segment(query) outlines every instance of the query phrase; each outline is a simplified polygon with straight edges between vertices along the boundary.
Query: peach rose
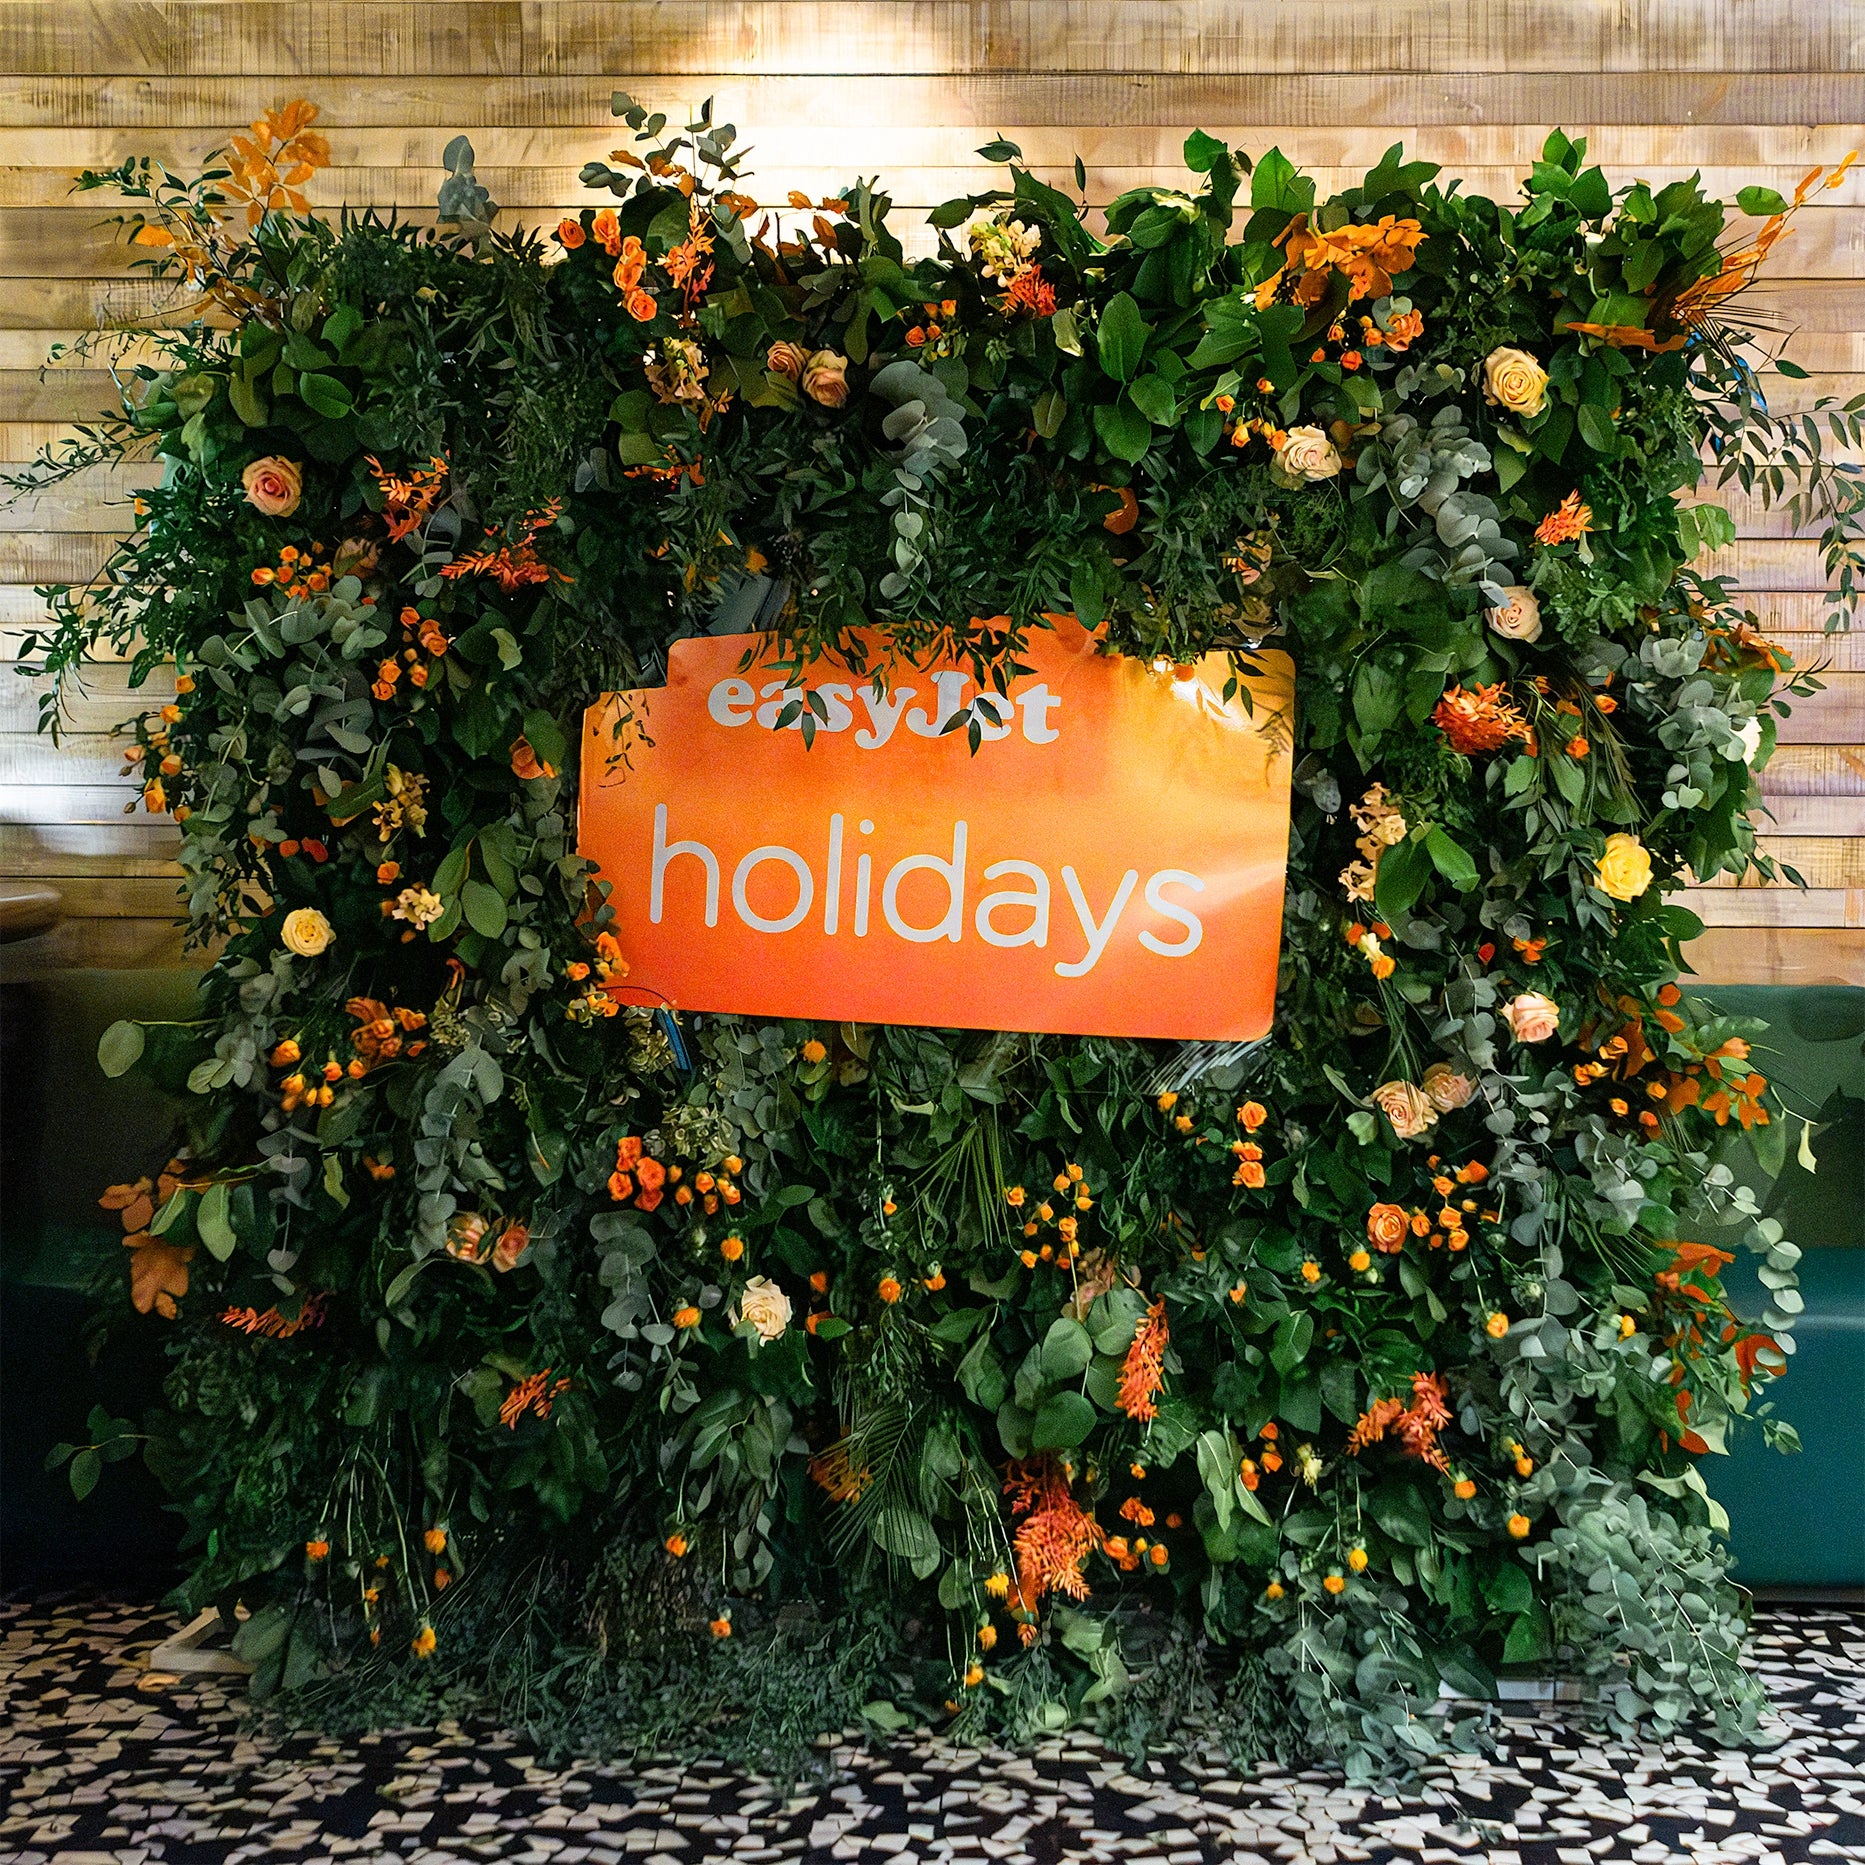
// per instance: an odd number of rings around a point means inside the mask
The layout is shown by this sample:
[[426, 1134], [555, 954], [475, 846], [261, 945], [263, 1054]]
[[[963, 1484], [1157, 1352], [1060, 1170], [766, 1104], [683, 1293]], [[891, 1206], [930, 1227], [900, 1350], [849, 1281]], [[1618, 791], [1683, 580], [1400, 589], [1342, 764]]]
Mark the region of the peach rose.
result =
[[1603, 853], [1596, 864], [1595, 887], [1622, 903], [1635, 900], [1649, 888], [1653, 877], [1652, 863], [1649, 853], [1634, 834], [1619, 832], [1608, 836]]
[[1484, 365], [1484, 392], [1487, 399], [1520, 416], [1530, 418], [1540, 414], [1545, 404], [1548, 374], [1532, 356], [1518, 348], [1500, 347], [1487, 356]]
[[1335, 445], [1318, 426], [1307, 425], [1288, 429], [1284, 444], [1277, 453], [1276, 465], [1284, 476], [1309, 481], [1319, 481], [1337, 476], [1342, 469], [1342, 462]]
[[846, 380], [847, 358], [831, 350], [821, 350], [811, 354], [801, 373], [800, 386], [804, 394], [821, 405], [832, 408], [842, 406], [847, 399], [848, 387]]
[[1391, 1080], [1380, 1085], [1373, 1091], [1372, 1099], [1386, 1117], [1399, 1139], [1409, 1139], [1420, 1136], [1436, 1123], [1437, 1111], [1421, 1088], [1402, 1080]]
[[810, 358], [806, 348], [793, 342], [781, 340], [773, 343], [767, 352], [766, 367], [769, 372], [794, 381], [799, 381]]
[[777, 1339], [785, 1332], [792, 1318], [793, 1311], [790, 1299], [784, 1291], [767, 1277], [757, 1276], [748, 1281], [742, 1294], [734, 1324], [750, 1321], [763, 1342], [768, 1343]]
[[299, 506], [302, 488], [302, 471], [298, 464], [277, 456], [268, 456], [249, 463], [242, 473], [242, 482], [248, 502], [263, 515], [279, 517], [290, 516]]
[[1503, 1006], [1502, 1013], [1517, 1041], [1526, 1044], [1538, 1043], [1556, 1034], [1560, 1024], [1560, 1007], [1551, 999], [1542, 993], [1524, 992]]
[[333, 940], [334, 932], [329, 920], [317, 909], [307, 907], [294, 910], [286, 916], [280, 931], [281, 941], [288, 949], [299, 956], [314, 957], [325, 951]]
[[1456, 1070], [1449, 1063], [1439, 1062], [1427, 1067], [1422, 1080], [1423, 1091], [1434, 1107], [1441, 1112], [1454, 1111], [1467, 1105], [1475, 1093], [1476, 1084], [1470, 1077]]
[[1531, 644], [1539, 640], [1542, 630], [1538, 599], [1526, 586], [1512, 585], [1505, 588], [1506, 603], [1486, 609], [1485, 614], [1490, 629], [1501, 637]]
[[1389, 1254], [1399, 1252], [1409, 1232], [1409, 1214], [1400, 1206], [1390, 1203], [1377, 1203], [1370, 1209], [1366, 1223], [1367, 1238], [1380, 1252]]

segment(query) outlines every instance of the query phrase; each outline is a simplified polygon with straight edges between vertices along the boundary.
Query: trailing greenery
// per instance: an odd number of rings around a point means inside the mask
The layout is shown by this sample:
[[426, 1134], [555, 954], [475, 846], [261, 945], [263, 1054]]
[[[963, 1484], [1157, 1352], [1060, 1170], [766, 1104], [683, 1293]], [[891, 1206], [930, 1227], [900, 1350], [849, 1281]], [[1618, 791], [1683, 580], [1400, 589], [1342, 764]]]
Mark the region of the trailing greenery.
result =
[[[173, 1361], [148, 1452], [187, 1520], [186, 1606], [249, 1607], [238, 1641], [287, 1713], [355, 1723], [484, 1704], [570, 1748], [703, 1745], [795, 1769], [823, 1730], [928, 1717], [968, 1737], [1094, 1721], [1120, 1739], [1335, 1757], [1366, 1774], [1471, 1733], [1436, 1707], [1521, 1666], [1599, 1678], [1621, 1724], [1752, 1732], [1759, 1703], [1700, 1465], [1746, 1417], [1792, 1447], [1760, 1393], [1787, 1365], [1797, 1253], [1716, 1158], [1726, 1131], [1785, 1143], [1744, 1025], [1686, 993], [1678, 880], [1760, 868], [1751, 820], [1788, 662], [1698, 558], [1735, 534], [1701, 487], [1705, 443], [1758, 499], [1796, 492], [1844, 559], [1857, 479], [1820, 458], [1820, 424], [1776, 421], [1729, 305], [1797, 204], [1745, 190], [1762, 233], [1740, 250], [1695, 182], [1617, 190], [1557, 133], [1514, 208], [1462, 193], [1398, 151], [1329, 200], [1286, 159], [1188, 139], [1189, 186], [1121, 196], [1101, 231], [999, 143], [1005, 186], [935, 211], [936, 250], [909, 257], [878, 185], [760, 208], [709, 115], [680, 133], [618, 96], [634, 145], [583, 172], [606, 201], [542, 235], [499, 232], [463, 142], [449, 148], [440, 230], [311, 211], [300, 190], [326, 157], [308, 105], [269, 116], [195, 179], [141, 160], [84, 181], [128, 196], [126, 231], [176, 302], [123, 367], [124, 407], [27, 477], [154, 457], [133, 531], [91, 588], [58, 592], [36, 666], [69, 679], [100, 640], [178, 673], [178, 696], [135, 726], [148, 806], [180, 822], [192, 937], [217, 945], [197, 1023], [113, 1028], [101, 1057], [189, 1095], [187, 1133], [163, 1172], [106, 1194], [131, 1246], [109, 1324], [158, 1315]], [[1148, 659], [1286, 646], [1299, 669], [1295, 796], [1277, 1033], [1250, 1049], [691, 1017], [624, 1005], [606, 890], [576, 853], [570, 746], [599, 692], [655, 682], [677, 637], [755, 627], [870, 676], [943, 652], [1002, 690], [1030, 633], [1064, 610]], [[1758, 1253], [1770, 1305], [1738, 1316], [1719, 1280], [1734, 1248]], [[129, 1424], [103, 1418], [73, 1475], [133, 1447]], [[1855, 409], [1819, 418], [1856, 446]]]

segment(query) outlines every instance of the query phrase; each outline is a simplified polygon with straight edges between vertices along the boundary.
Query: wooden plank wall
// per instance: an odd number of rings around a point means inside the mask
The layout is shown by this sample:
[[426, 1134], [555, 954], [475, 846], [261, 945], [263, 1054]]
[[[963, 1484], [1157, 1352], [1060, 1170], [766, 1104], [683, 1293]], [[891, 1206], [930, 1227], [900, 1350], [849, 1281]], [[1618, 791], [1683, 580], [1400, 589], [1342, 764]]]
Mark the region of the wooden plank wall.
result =
[[[264, 108], [302, 94], [321, 105], [334, 163], [312, 186], [314, 200], [431, 208], [439, 151], [455, 130], [473, 136], [483, 177], [512, 218], [547, 219], [582, 201], [577, 166], [616, 143], [607, 104], [615, 85], [675, 114], [711, 95], [756, 147], [754, 185], [764, 198], [832, 191], [859, 170], [891, 181], [901, 220], [981, 179], [977, 144], [1007, 134], [1059, 185], [1079, 152], [1095, 202], [1148, 179], [1177, 178], [1183, 132], [1197, 126], [1257, 150], [1277, 141], [1328, 184], [1365, 168], [1396, 138], [1483, 189], [1506, 195], [1552, 124], [1582, 133], [1616, 177], [1662, 181], [1697, 169], [1727, 195], [1749, 180], [1783, 188], [1865, 140], [1865, 4], [1852, 0], [1407, 0], [1383, 8], [1339, 0], [361, 0], [0, 0], [0, 459], [19, 461], [98, 407], [109, 378], [86, 366], [40, 367], [50, 345], [144, 303], [94, 205], [69, 196], [71, 172], [143, 151], [184, 166]], [[1767, 778], [1770, 848], [1798, 866], [1808, 889], [1705, 887], [1691, 898], [1711, 929], [1694, 950], [1701, 970], [1724, 981], [1865, 981], [1865, 641], [1820, 642], [1822, 566], [1778, 517], [1736, 504], [1741, 537], [1719, 567], [1738, 574], [1775, 633], [1830, 664], [1826, 692], [1795, 709]], [[0, 875], [44, 877], [67, 901], [56, 950], [66, 962], [135, 965], [174, 961], [172, 829], [130, 814], [110, 727], [131, 708], [121, 666], [98, 666], [60, 752], [34, 733], [30, 683], [0, 677]], [[1767, 298], [1813, 376], [1796, 398], [1865, 388], [1865, 167], [1807, 213], [1775, 257]], [[88, 481], [0, 511], [0, 655], [14, 658], [40, 582], [88, 577], [103, 559], [137, 475]]]

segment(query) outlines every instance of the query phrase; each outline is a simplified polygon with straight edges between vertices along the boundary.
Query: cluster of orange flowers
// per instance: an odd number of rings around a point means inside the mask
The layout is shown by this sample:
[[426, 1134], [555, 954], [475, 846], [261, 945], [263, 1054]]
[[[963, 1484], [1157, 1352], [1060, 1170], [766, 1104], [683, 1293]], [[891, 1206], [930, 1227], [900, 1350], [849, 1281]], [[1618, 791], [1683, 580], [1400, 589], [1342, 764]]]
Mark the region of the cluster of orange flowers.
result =
[[501, 1404], [499, 1419], [508, 1429], [515, 1430], [519, 1421], [528, 1413], [533, 1413], [542, 1420], [550, 1416], [555, 1399], [571, 1386], [572, 1381], [568, 1376], [560, 1377], [552, 1384], [550, 1376], [553, 1369], [547, 1367], [539, 1372], [531, 1374], [516, 1384]]
[[400, 610], [399, 619], [405, 635], [415, 634], [420, 648], [410, 645], [404, 646], [399, 656], [389, 655], [380, 662], [371, 690], [377, 700], [386, 702], [394, 698], [405, 661], [411, 687], [424, 689], [432, 675], [423, 654], [437, 658], [445, 654], [451, 643], [436, 621], [411, 605]]
[[1520, 740], [1533, 752], [1534, 740], [1531, 728], [1498, 684], [1473, 688], [1455, 687], [1444, 694], [1431, 716], [1457, 753], [1468, 756], [1494, 751], [1513, 740]]
[[375, 455], [367, 455], [364, 459], [386, 501], [383, 514], [390, 539], [395, 542], [403, 541], [424, 524], [438, 503], [448, 472], [448, 463], [444, 456], [431, 456], [426, 466], [412, 468], [405, 474], [397, 475], [384, 468]]
[[1446, 1383], [1439, 1373], [1414, 1372], [1411, 1382], [1411, 1403], [1390, 1395], [1375, 1400], [1357, 1422], [1347, 1441], [1347, 1453], [1354, 1456], [1369, 1445], [1382, 1441], [1389, 1433], [1398, 1439], [1403, 1451], [1448, 1475], [1449, 1462], [1437, 1442], [1437, 1434], [1451, 1420]]
[[1362, 343], [1367, 348], [1389, 347], [1395, 354], [1402, 354], [1423, 335], [1425, 326], [1422, 314], [1413, 308], [1390, 314], [1383, 328], [1370, 316], [1361, 315]]
[[[1263, 1189], [1266, 1183], [1263, 1146], [1255, 1139], [1239, 1139], [1231, 1142], [1230, 1150], [1239, 1162], [1232, 1180], [1233, 1185], [1249, 1189]], [[1267, 1109], [1260, 1103], [1250, 1099], [1237, 1109], [1237, 1121], [1249, 1135], [1261, 1130], [1268, 1118]]]
[[904, 341], [911, 350], [922, 350], [930, 346], [937, 349], [946, 333], [940, 318], [950, 319], [957, 313], [957, 300], [948, 299], [940, 302], [925, 302], [919, 308], [925, 322], [905, 322], [913, 313], [903, 313]]
[[574, 960], [565, 966], [565, 977], [573, 984], [588, 987], [566, 1008], [566, 1016], [572, 1021], [586, 1024], [616, 1016], [621, 1004], [605, 987], [628, 977], [630, 968], [623, 955], [618, 941], [612, 933], [605, 931], [597, 936], [593, 961]]
[[275, 1305], [261, 1312], [251, 1306], [229, 1306], [218, 1317], [222, 1323], [251, 1335], [280, 1339], [289, 1338], [303, 1331], [322, 1326], [327, 1316], [329, 1292], [320, 1290], [308, 1297], [297, 1314], [289, 1318], [281, 1316]]
[[[509, 593], [530, 585], [543, 584], [554, 578], [567, 583], [572, 580], [566, 573], [549, 567], [536, 553], [534, 541], [538, 534], [556, 521], [562, 501], [553, 499], [541, 510], [527, 514], [516, 536], [495, 548], [466, 553], [441, 567], [440, 575], [451, 580], [470, 575], [494, 576], [501, 589]], [[489, 528], [485, 534], [490, 538], [498, 537], [498, 531]]]
[[1418, 220], [1383, 216], [1376, 224], [1344, 226], [1329, 233], [1314, 230], [1305, 212], [1296, 216], [1275, 243], [1285, 251], [1285, 266], [1256, 290], [1256, 308], [1264, 309], [1274, 302], [1285, 279], [1293, 279], [1291, 296], [1298, 305], [1314, 305], [1326, 297], [1332, 274], [1338, 272], [1348, 280], [1349, 301], [1387, 296], [1392, 290], [1392, 274], [1409, 270], [1414, 265], [1416, 249], [1426, 236]]
[[1258, 1458], [1243, 1456], [1240, 1465], [1240, 1479], [1247, 1490], [1254, 1492], [1259, 1487], [1264, 1474], [1275, 1474], [1283, 1467], [1283, 1460], [1279, 1447], [1279, 1426], [1273, 1421], [1268, 1421], [1259, 1429], [1258, 1436], [1264, 1446]]
[[288, 596], [296, 600], [327, 590], [332, 579], [330, 568], [315, 561], [325, 552], [325, 545], [314, 544], [305, 550], [289, 544], [280, 548], [277, 568], [264, 565], [257, 566], [250, 572], [250, 580], [259, 587], [277, 586]]
[[[1468, 1219], [1479, 1214], [1479, 1199], [1467, 1195], [1454, 1202], [1459, 1187], [1474, 1187], [1488, 1181], [1489, 1169], [1479, 1161], [1471, 1161], [1446, 1175], [1440, 1157], [1432, 1154], [1427, 1162], [1434, 1172], [1432, 1188], [1443, 1202], [1435, 1216], [1419, 1206], [1410, 1209], [1392, 1202], [1377, 1202], [1370, 1208], [1366, 1222], [1367, 1241], [1381, 1254], [1398, 1254], [1409, 1236], [1427, 1240], [1430, 1248], [1446, 1247], [1459, 1253], [1469, 1245]], [[1349, 1258], [1349, 1268], [1364, 1270], [1371, 1261], [1364, 1250], [1356, 1250]], [[1492, 1209], [1480, 1210], [1482, 1222], [1500, 1222], [1500, 1213]]]
[[1053, 1223], [1060, 1243], [1032, 1244], [1021, 1251], [1021, 1260], [1026, 1268], [1033, 1268], [1038, 1261], [1057, 1261], [1067, 1266], [1080, 1254], [1078, 1213], [1085, 1214], [1094, 1207], [1094, 1195], [1081, 1165], [1067, 1162], [1051, 1181], [1054, 1195], [1074, 1208], [1058, 1216], [1056, 1204], [1046, 1197], [1030, 1207], [1026, 1190], [1021, 1184], [1004, 1188], [1005, 1203], [1015, 1212], [1028, 1212], [1021, 1233], [1027, 1240], [1038, 1237], [1043, 1227]]

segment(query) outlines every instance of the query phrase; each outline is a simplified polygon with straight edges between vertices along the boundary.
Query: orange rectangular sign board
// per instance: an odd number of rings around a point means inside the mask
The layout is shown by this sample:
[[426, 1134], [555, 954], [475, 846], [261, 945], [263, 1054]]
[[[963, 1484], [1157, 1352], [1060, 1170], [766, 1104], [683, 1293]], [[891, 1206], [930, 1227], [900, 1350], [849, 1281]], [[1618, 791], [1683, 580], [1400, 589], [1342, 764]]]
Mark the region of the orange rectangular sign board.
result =
[[[1243, 697], [1223, 698], [1231, 663], [1219, 654], [1179, 669], [1105, 654], [1067, 618], [1032, 633], [1007, 695], [980, 694], [958, 665], [891, 665], [885, 691], [824, 661], [787, 684], [772, 636], [699, 637], [672, 644], [666, 687], [605, 696], [587, 711], [582, 749], [580, 848], [612, 886], [616, 934], [631, 969], [624, 996], [681, 1008], [779, 1017], [1187, 1039], [1256, 1039], [1273, 1021], [1289, 822], [1292, 665], [1282, 653], [1261, 654]], [[814, 742], [783, 715], [816, 694]], [[965, 729], [942, 729], [970, 704], [983, 736], [974, 753]]]

